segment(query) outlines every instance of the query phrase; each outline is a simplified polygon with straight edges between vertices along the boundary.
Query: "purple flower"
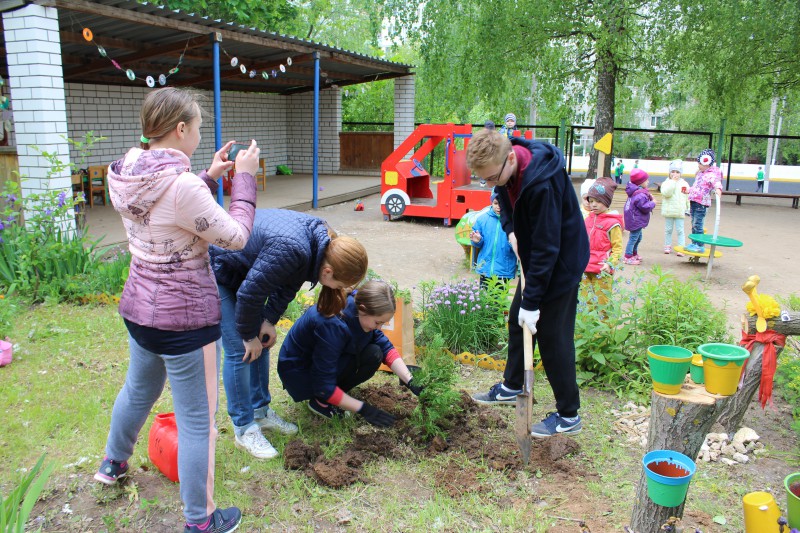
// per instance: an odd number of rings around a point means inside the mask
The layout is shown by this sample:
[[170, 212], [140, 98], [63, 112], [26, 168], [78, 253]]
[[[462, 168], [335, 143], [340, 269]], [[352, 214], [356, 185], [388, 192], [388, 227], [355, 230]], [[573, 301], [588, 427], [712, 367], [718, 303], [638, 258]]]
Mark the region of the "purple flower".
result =
[[9, 194], [7, 197], [8, 202], [9, 202], [12, 204], [17, 201], [17, 196], [14, 194]]
[[1, 221], [0, 223], [0, 230], [1, 232], [4, 228], [5, 230], [5, 227], [3, 223]]
[[14, 215], [10, 215], [7, 217], [7, 221], [10, 222], [14, 222], [15, 218]]
[[461, 310], [459, 313], [462, 315], [466, 314], [466, 311], [465, 310]]
[[52, 209], [48, 208], [46, 208], [44, 212], [45, 215], [47, 216], [51, 216], [53, 212]]
[[66, 192], [63, 192], [63, 191], [58, 194], [57, 198], [58, 202], [57, 204], [58, 208], [65, 206]]

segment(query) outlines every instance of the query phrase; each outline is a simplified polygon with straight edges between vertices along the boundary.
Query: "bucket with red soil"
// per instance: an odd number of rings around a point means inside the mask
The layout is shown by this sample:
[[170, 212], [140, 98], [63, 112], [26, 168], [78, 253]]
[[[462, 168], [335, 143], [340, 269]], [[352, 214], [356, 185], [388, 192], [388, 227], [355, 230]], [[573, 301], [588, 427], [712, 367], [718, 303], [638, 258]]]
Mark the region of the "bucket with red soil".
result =
[[648, 495], [653, 502], [664, 507], [677, 507], [685, 500], [688, 490], [689, 483], [696, 469], [695, 462], [685, 455], [671, 450], [655, 450], [646, 454], [643, 458], [643, 464], [647, 479]]

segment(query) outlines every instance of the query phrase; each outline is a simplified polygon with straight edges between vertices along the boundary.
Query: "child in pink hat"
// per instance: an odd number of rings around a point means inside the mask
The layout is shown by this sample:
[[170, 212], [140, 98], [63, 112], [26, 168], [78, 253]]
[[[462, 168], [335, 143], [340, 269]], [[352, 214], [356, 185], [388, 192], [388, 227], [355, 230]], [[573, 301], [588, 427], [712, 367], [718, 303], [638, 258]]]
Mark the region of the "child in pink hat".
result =
[[641, 264], [641, 258], [638, 253], [638, 247], [642, 239], [642, 230], [649, 224], [650, 214], [656, 206], [655, 201], [647, 188], [649, 181], [649, 174], [640, 168], [633, 168], [630, 174], [630, 180], [626, 187], [627, 200], [624, 209], [624, 221], [625, 227], [630, 233], [623, 261], [626, 264], [636, 265]]

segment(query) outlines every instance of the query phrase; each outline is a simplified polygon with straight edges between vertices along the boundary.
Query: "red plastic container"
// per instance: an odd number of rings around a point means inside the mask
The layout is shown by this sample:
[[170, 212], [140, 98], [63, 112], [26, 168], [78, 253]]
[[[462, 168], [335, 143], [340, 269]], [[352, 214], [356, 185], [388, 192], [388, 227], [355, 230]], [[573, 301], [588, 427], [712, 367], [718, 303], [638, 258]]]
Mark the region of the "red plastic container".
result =
[[151, 461], [165, 477], [174, 482], [179, 482], [177, 456], [178, 458], [178, 432], [174, 413], [161, 413], [156, 415], [155, 419], [150, 430], [148, 448], [149, 457]]

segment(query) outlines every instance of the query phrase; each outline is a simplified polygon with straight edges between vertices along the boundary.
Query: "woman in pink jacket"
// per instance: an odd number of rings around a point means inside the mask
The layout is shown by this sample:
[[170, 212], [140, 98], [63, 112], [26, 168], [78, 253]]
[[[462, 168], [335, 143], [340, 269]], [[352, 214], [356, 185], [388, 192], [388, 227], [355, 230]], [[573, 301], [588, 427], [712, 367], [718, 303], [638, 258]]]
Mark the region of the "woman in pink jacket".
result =
[[[187, 532], [228, 532], [237, 528], [242, 518], [238, 508], [217, 509], [213, 502], [218, 378], [220, 354], [220, 302], [208, 252], [209, 243], [228, 249], [243, 249], [252, 230], [256, 196], [254, 177], [260, 157], [255, 141], [232, 162], [225, 156], [233, 140], [216, 153], [209, 170], [193, 175], [189, 159], [199, 145], [202, 111], [195, 92], [163, 87], [146, 95], [141, 112], [142, 148], [131, 148], [125, 156], [108, 167], [110, 200], [123, 219], [132, 256], [129, 275], [118, 307], [129, 333], [130, 361], [126, 380], [114, 404], [105, 457], [94, 479], [110, 485], [126, 475], [137, 437], [169, 377], [178, 429], [178, 471]], [[229, 214], [215, 202], [208, 185], [235, 165], [236, 171], [233, 181]]]

